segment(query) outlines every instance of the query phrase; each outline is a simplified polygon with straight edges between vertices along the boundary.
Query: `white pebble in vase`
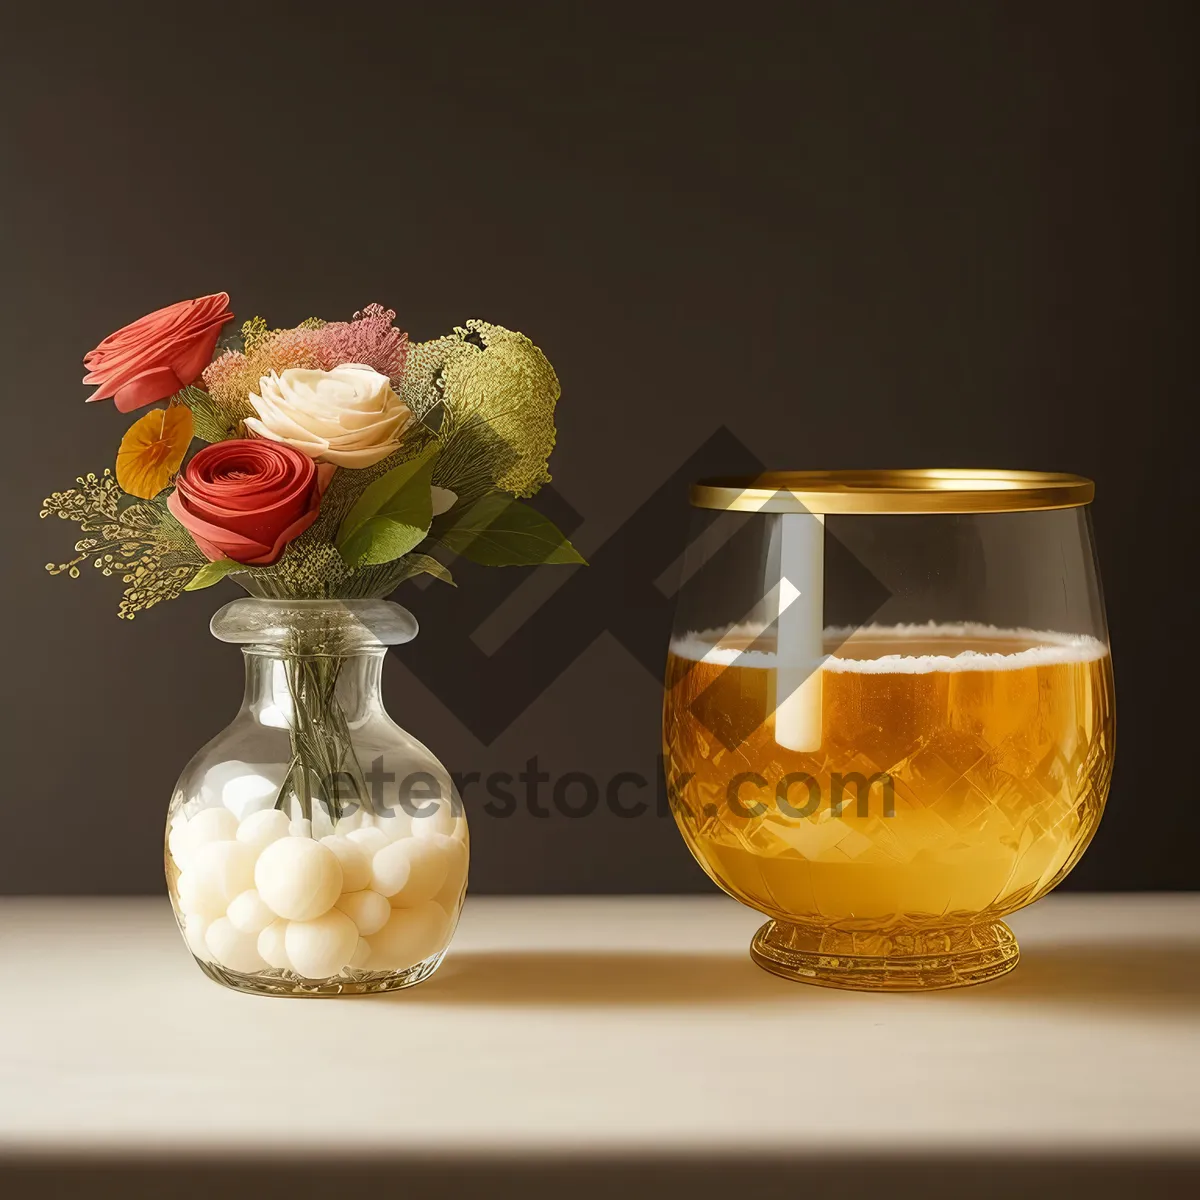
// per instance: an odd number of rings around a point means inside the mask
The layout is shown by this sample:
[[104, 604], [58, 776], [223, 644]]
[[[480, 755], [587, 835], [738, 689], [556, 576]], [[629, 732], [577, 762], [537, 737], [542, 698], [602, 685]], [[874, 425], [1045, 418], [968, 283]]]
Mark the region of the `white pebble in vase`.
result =
[[177, 869], [181, 871], [186, 870], [191, 860], [190, 846], [186, 826], [186, 818], [177, 824], [173, 822], [168, 835], [168, 849]]
[[207, 946], [206, 937], [208, 928], [211, 923], [209, 919], [199, 914], [193, 913], [185, 916], [184, 929], [185, 937], [189, 947], [195, 955], [203, 961], [207, 962], [212, 960], [212, 955]]
[[426, 801], [414, 806], [414, 811], [420, 815], [413, 815], [411, 823], [413, 836], [422, 838], [437, 835], [450, 835], [455, 831], [457, 821], [452, 804], [446, 801]]
[[389, 838], [383, 830], [373, 826], [365, 826], [346, 835], [349, 839], [361, 847], [368, 858], [372, 857], [381, 849], [389, 844]]
[[278, 918], [259, 933], [256, 944], [258, 952], [270, 967], [278, 969], [291, 970], [291, 964], [286, 951], [286, 933], [289, 922]]
[[222, 917], [212, 922], [207, 931], [206, 943], [213, 958], [220, 964], [232, 970], [242, 973], [252, 973], [263, 969], [267, 963], [258, 952], [256, 936], [244, 933], [234, 927], [227, 917]]
[[221, 796], [223, 806], [233, 812], [240, 822], [254, 812], [271, 810], [279, 793], [279, 784], [267, 776], [254, 772], [236, 776], [223, 785]]
[[240, 893], [230, 902], [226, 915], [235, 928], [244, 933], [258, 934], [276, 919], [276, 915], [263, 901], [256, 889], [251, 888]]
[[446, 880], [465, 877], [468, 867], [469, 854], [466, 842], [450, 836], [438, 835], [433, 835], [429, 840], [442, 854], [446, 862]]
[[335, 907], [344, 913], [354, 921], [361, 936], [366, 937], [378, 932], [390, 917], [391, 907], [387, 898], [371, 889], [351, 892], [345, 892], [338, 898]]
[[370, 855], [360, 844], [346, 836], [331, 835], [321, 838], [319, 843], [330, 849], [338, 858], [342, 868], [343, 876], [342, 891], [347, 892], [357, 892], [368, 887], [371, 879], [371, 866]]
[[307, 921], [319, 916], [331, 909], [342, 890], [342, 870], [337, 856], [326, 846], [307, 838], [291, 837], [277, 840], [266, 847], [258, 858], [254, 873], [254, 886], [265, 903], [278, 915], [292, 921]]
[[397, 805], [387, 810], [375, 819], [374, 826], [384, 837], [388, 841], [394, 841], [400, 838], [410, 836], [414, 822], [412, 816], [401, 806]]
[[[446, 855], [434, 839], [412, 837], [393, 844], [376, 856], [373, 865], [375, 877], [372, 886], [389, 896], [393, 907], [412, 907], [430, 900], [438, 893], [446, 879], [449, 863]], [[398, 886], [392, 886], [396, 880], [400, 881]], [[380, 886], [380, 879], [387, 887]]]
[[366, 967], [373, 970], [405, 970], [435, 955], [444, 948], [449, 930], [449, 921], [444, 911], [436, 904], [426, 903], [412, 908], [394, 909], [385, 927], [370, 939], [372, 953]]
[[453, 912], [460, 900], [467, 880], [469, 859], [466, 843], [446, 837], [439, 845], [447, 859], [447, 870], [446, 877], [440, 889], [433, 897], [434, 902], [438, 903], [448, 914]]
[[252, 813], [241, 821], [237, 830], [237, 840], [247, 843], [260, 851], [272, 842], [289, 835], [290, 823], [286, 814], [273, 808]]
[[238, 822], [234, 814], [223, 807], [211, 807], [200, 810], [190, 817], [186, 826], [186, 842], [188, 851], [193, 854], [203, 845], [211, 842], [231, 840], [236, 837]]
[[359, 934], [357, 926], [347, 915], [335, 908], [312, 920], [290, 922], [285, 933], [285, 949], [293, 969], [297, 974], [309, 979], [318, 980], [334, 976], [349, 964], [358, 946]]
[[197, 793], [206, 806], [221, 806], [224, 787], [229, 780], [253, 771], [249, 764], [239, 759], [223, 760], [205, 768]]
[[176, 884], [176, 891], [179, 909], [189, 918], [194, 917], [210, 921], [225, 914], [227, 903], [223, 895], [209, 885], [209, 881], [190, 868], [181, 873]]
[[412, 868], [408, 852], [404, 848], [405, 840], [388, 844], [377, 852], [372, 859], [372, 876], [371, 883], [373, 890], [384, 896], [389, 897], [400, 891], [407, 883]]
[[209, 902], [224, 912], [230, 902], [242, 892], [254, 886], [256, 852], [253, 847], [234, 840], [207, 843], [195, 850], [187, 874], [195, 879], [198, 886], [211, 898]]

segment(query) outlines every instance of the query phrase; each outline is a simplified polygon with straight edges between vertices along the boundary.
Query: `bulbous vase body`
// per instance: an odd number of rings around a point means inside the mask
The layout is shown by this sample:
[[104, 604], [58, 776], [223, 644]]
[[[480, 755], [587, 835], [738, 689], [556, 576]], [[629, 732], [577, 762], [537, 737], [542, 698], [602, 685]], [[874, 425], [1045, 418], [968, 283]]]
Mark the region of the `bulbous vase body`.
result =
[[465, 894], [469, 853], [467, 825], [452, 779], [433, 753], [389, 718], [381, 701], [381, 675], [386, 648], [416, 636], [416, 620], [400, 606], [381, 600], [317, 601], [242, 599], [220, 609], [211, 625], [217, 639], [242, 645], [247, 672], [244, 700], [232, 723], [197, 753], [180, 776], [168, 812], [165, 859], [168, 888], [186, 943], [205, 974], [232, 989], [266, 995], [329, 996], [388, 991], [418, 983], [434, 972], [449, 946]]

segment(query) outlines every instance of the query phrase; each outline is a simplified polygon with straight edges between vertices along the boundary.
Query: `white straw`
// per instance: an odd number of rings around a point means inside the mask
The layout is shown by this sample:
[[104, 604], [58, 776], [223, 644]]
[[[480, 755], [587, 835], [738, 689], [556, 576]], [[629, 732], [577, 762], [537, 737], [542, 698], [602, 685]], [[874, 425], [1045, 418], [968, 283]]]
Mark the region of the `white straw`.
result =
[[778, 592], [775, 740], [782, 748], [802, 752], [818, 751], [822, 742], [823, 580], [824, 516], [807, 513], [781, 514], [780, 581]]

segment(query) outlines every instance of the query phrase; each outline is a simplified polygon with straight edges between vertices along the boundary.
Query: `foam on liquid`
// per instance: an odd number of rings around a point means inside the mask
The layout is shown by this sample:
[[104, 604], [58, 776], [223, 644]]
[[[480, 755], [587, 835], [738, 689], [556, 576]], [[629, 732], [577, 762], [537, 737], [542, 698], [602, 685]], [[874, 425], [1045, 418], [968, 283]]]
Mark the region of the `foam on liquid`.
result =
[[[920, 674], [933, 672], [1014, 670], [1063, 663], [1083, 663], [1107, 657], [1108, 649], [1104, 643], [1087, 635], [1005, 628], [975, 623], [945, 624], [930, 622], [926, 624], [870, 625], [853, 629], [828, 627], [824, 632], [825, 639], [836, 647], [821, 663], [824, 671], [887, 674]], [[773, 650], [743, 649], [762, 635], [763, 627], [745, 624], [722, 629], [693, 631], [671, 641], [670, 650], [676, 657], [718, 665], [771, 670], [777, 667], [777, 655]], [[916, 650], [920, 643], [956, 642], [999, 643], [997, 650], [966, 649], [954, 654], [892, 652], [856, 658], [854, 652], [873, 645], [890, 648], [909, 641]]]

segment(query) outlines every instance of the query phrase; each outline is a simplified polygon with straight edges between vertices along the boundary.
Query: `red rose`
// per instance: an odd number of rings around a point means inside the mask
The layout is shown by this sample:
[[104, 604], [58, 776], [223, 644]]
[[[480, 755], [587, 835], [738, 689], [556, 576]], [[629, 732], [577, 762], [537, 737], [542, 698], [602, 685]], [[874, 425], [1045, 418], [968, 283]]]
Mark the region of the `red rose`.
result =
[[178, 303], [149, 314], [115, 332], [83, 358], [88, 372], [82, 382], [99, 385], [87, 401], [91, 402], [112, 397], [119, 412], [129, 412], [169, 397], [197, 380], [211, 360], [222, 326], [234, 317], [228, 307], [229, 296], [224, 292]]
[[267, 565], [276, 562], [286, 545], [316, 521], [323, 491], [336, 467], [317, 466], [310, 457], [286, 445], [265, 440], [235, 439], [216, 443], [198, 452], [185, 467], [167, 501], [168, 508], [192, 536], [198, 547], [211, 561], [227, 558], [249, 565]]

